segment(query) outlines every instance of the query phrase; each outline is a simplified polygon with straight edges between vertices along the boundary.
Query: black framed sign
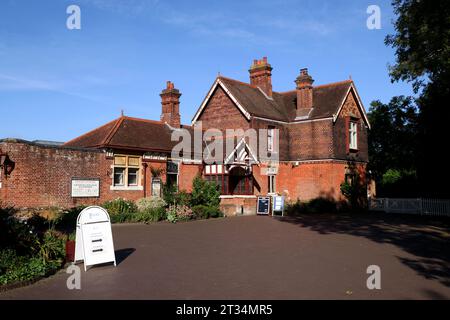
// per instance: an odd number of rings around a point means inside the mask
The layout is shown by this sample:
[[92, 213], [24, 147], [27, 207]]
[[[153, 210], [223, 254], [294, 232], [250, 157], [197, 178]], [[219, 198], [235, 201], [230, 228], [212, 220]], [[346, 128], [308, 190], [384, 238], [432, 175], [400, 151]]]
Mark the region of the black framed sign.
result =
[[257, 214], [260, 215], [269, 215], [270, 211], [270, 197], [258, 197], [257, 200]]

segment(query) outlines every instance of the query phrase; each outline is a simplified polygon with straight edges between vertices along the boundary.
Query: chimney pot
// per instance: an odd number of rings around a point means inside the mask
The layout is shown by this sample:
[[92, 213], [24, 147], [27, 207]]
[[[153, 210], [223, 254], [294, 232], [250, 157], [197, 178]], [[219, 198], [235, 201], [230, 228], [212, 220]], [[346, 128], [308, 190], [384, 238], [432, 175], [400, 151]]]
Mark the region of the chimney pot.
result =
[[312, 85], [314, 81], [312, 77], [308, 73], [308, 69], [303, 67], [300, 71], [300, 74], [295, 81], [297, 86], [296, 88], [297, 94], [297, 117], [305, 117], [313, 107], [313, 87]]
[[259, 87], [267, 96], [272, 97], [272, 91], [271, 74], [272, 68], [268, 61], [267, 57], [263, 57], [262, 59], [257, 59], [253, 60], [253, 65], [251, 66], [249, 71], [250, 75], [250, 83], [251, 85]]
[[169, 124], [170, 126], [178, 128], [181, 126], [179, 107], [180, 102], [179, 101], [181, 94], [178, 89], [176, 89], [171, 81], [167, 81], [166, 85], [166, 89], [162, 90], [160, 95], [162, 100], [161, 102], [162, 106], [161, 121]]

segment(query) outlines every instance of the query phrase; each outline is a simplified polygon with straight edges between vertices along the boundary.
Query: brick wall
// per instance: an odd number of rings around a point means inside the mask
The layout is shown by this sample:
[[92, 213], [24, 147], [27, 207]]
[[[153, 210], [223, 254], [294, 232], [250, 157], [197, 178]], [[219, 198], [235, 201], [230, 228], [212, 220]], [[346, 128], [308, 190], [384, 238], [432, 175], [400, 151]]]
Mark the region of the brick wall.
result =
[[251, 118], [251, 127], [257, 130], [260, 129], [268, 129], [269, 125], [279, 130], [279, 139], [278, 143], [279, 153], [279, 160], [289, 160], [289, 130], [287, 126], [274, 121], [264, 120], [256, 118]]
[[100, 178], [101, 195], [105, 195], [110, 182], [108, 184], [111, 161], [106, 160], [105, 156], [102, 152], [73, 150], [51, 147], [44, 147], [27, 143], [17, 142], [10, 143], [2, 143], [1, 147], [15, 163], [15, 169], [7, 179], [3, 179], [3, 184], [0, 190], [0, 200], [5, 204], [20, 207], [57, 206], [70, 207], [90, 202], [95, 205], [100, 199], [71, 199], [71, 177]]
[[[345, 161], [330, 160], [332, 161], [322, 161], [300, 162], [298, 166], [291, 162], [282, 162], [279, 164], [278, 173], [276, 177], [276, 192], [285, 195], [288, 201], [295, 201], [299, 199], [302, 201], [307, 201], [319, 197], [324, 197], [339, 200], [343, 199], [340, 189], [340, 185], [345, 179], [345, 174], [353, 167]], [[258, 166], [254, 165], [253, 174], [255, 181], [259, 188], [255, 188], [255, 195], [267, 195], [268, 191], [268, 180], [267, 176], [262, 174], [265, 164]], [[355, 166], [357, 172], [364, 181], [365, 179], [365, 171], [366, 165], [358, 162]]]
[[[334, 144], [333, 142], [335, 157], [339, 159], [345, 159], [368, 162], [368, 130], [363, 119], [363, 116], [357, 106], [356, 97], [352, 91], [348, 96], [334, 126], [333, 135]], [[348, 122], [346, 119], [349, 117], [356, 117], [357, 121], [357, 140], [358, 150], [350, 152], [348, 149]]]
[[[132, 200], [137, 200], [143, 197], [151, 195], [151, 171], [149, 167], [166, 169], [166, 162], [156, 161], [146, 161], [145, 178], [144, 182], [144, 165], [141, 171], [140, 179], [141, 185], [145, 185], [145, 190], [111, 190], [113, 167], [113, 160], [106, 158], [106, 154], [100, 151], [40, 146], [31, 143], [19, 141], [15, 142], [0, 142], [0, 149], [8, 154], [11, 160], [15, 162], [15, 168], [9, 178], [2, 177], [2, 186], [0, 190], [0, 200], [3, 205], [21, 208], [26, 207], [42, 207], [55, 206], [68, 208], [80, 205], [99, 205], [106, 201], [115, 199], [119, 197]], [[100, 178], [100, 198], [71, 198], [71, 179], [76, 178]], [[191, 192], [192, 186], [192, 180], [198, 172], [198, 165], [180, 165], [180, 188]], [[165, 183], [165, 173], [161, 177]]]
[[200, 174], [201, 174], [201, 167], [200, 165], [192, 164], [181, 164], [180, 166], [179, 179], [179, 190], [183, 190], [187, 192], [191, 192], [192, 190], [192, 182], [195, 177]]
[[331, 118], [330, 120], [312, 121], [301, 123], [288, 124], [289, 132], [290, 150], [290, 159], [295, 160], [327, 159], [333, 158], [333, 124]]
[[226, 94], [220, 86], [218, 86], [212, 96], [203, 112], [200, 116], [198, 120], [202, 122], [204, 129], [214, 128], [223, 129], [241, 129], [245, 130], [249, 128], [249, 123], [243, 114], [239, 110], [234, 103]]

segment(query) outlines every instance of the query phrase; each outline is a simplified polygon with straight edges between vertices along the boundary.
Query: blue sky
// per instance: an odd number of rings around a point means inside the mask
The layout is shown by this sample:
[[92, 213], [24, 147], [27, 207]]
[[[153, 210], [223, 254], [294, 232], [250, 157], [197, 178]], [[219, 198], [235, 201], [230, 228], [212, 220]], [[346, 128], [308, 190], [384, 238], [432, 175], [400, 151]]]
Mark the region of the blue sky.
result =
[[[386, 102], [394, 95], [413, 94], [410, 85], [402, 83], [391, 84], [386, 65], [394, 62], [394, 50], [384, 45], [384, 37], [393, 31], [391, 22], [394, 17], [389, 1], [274, 0], [224, 1], [100, 0], [43, 0], [37, 1], [1, 0], [0, 8], [0, 138], [13, 137], [31, 140], [40, 139], [66, 141], [119, 116], [122, 108], [126, 115], [151, 119], [159, 119], [161, 109], [159, 95], [167, 80], [172, 80], [182, 93], [181, 102], [182, 122], [188, 124], [218, 74], [248, 82], [248, 69], [253, 59], [267, 56], [273, 68], [272, 76], [274, 91], [286, 91], [294, 89], [294, 81], [301, 68], [308, 67], [316, 85], [348, 79], [351, 74], [367, 109], [374, 98]], [[372, 4], [380, 5], [382, 15], [382, 30], [370, 30], [366, 28], [367, 7]], [[71, 3], [81, 7], [81, 30], [68, 30], [66, 9]]]

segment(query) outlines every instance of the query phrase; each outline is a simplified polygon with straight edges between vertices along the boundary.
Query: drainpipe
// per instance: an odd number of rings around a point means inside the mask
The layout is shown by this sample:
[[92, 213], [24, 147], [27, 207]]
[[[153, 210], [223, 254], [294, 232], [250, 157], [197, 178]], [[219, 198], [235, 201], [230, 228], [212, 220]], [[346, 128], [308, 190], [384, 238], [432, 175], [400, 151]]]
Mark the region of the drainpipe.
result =
[[143, 190], [144, 198], [146, 198], [147, 182], [147, 177], [146, 179], [147, 173], [147, 169], [148, 165], [147, 163], [143, 163], [143, 181], [144, 179], [143, 186]]

